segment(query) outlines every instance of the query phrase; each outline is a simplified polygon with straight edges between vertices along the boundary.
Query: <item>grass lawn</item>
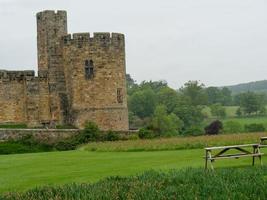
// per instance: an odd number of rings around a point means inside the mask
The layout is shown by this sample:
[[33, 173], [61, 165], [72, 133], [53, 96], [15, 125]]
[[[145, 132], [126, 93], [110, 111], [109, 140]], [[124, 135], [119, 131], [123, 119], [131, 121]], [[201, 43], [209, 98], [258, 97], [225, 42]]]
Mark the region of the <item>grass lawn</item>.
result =
[[[165, 151], [139, 152], [91, 152], [78, 150], [74, 151], [62, 152], [37, 153], [33, 154], [7, 155], [0, 156], [0, 191], [1, 193], [9, 191], [23, 191], [37, 186], [48, 185], [55, 185], [75, 182], [79, 183], [86, 182], [94, 182], [105, 177], [119, 175], [121, 176], [134, 175], [150, 169], [162, 170], [183, 168], [190, 167], [204, 167], [204, 162], [203, 158], [204, 153], [203, 149], [193, 149], [191, 150]], [[215, 167], [243, 166], [249, 166], [251, 163], [251, 158], [243, 158], [238, 160], [227, 159], [227, 160], [216, 161]], [[267, 154], [267, 148], [265, 152]]]

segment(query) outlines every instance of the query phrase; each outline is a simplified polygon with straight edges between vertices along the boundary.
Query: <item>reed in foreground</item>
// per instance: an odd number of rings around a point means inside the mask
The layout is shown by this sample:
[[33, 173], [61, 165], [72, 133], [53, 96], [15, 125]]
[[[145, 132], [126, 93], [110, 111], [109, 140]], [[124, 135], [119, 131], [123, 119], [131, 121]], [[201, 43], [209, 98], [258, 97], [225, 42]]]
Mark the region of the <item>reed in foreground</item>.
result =
[[94, 184], [74, 184], [57, 187], [45, 187], [32, 190], [25, 193], [11, 193], [1, 197], [2, 199], [9, 200], [28, 200], [32, 199], [37, 200], [51, 200], [55, 199], [58, 200], [69, 199], [73, 200], [106, 199], [145, 199], [149, 200], [166, 199], [241, 199], [266, 199], [267, 195], [267, 181], [264, 177], [267, 172], [267, 168], [248, 168], [244, 169], [232, 168], [230, 169], [221, 169], [214, 172], [210, 171], [206, 172], [201, 169], [172, 170], [166, 173], [154, 171], [145, 172], [141, 175], [124, 178], [120, 177], [111, 177]]

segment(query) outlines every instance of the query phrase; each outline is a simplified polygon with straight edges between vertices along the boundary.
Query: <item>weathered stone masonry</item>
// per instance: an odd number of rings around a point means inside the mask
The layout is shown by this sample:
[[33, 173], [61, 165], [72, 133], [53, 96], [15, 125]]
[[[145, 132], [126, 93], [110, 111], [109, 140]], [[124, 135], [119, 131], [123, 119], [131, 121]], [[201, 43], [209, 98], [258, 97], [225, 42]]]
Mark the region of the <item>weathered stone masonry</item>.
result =
[[123, 131], [128, 130], [128, 117], [125, 69], [125, 42], [123, 34], [115, 33], [94, 33], [91, 37], [89, 33], [77, 33], [72, 35], [67, 33], [67, 15], [65, 11], [44, 11], [37, 14], [37, 35], [38, 57], [38, 77], [35, 77], [34, 71], [0, 71], [0, 123], [26, 123], [30, 126], [40, 126], [46, 124], [72, 124], [80, 128], [83, 127], [86, 121], [94, 121], [104, 130], [114, 130]]

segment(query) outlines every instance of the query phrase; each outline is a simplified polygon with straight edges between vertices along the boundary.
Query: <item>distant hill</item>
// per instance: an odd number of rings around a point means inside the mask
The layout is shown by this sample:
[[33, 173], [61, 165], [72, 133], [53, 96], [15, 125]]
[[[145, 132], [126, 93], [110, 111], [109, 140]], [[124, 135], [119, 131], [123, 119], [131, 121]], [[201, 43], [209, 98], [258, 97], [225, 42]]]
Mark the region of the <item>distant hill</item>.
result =
[[259, 93], [267, 93], [267, 80], [260, 80], [262, 81], [257, 81], [253, 82], [245, 83], [229, 86], [224, 86], [231, 90], [233, 94], [236, 94], [244, 92], [251, 91]]

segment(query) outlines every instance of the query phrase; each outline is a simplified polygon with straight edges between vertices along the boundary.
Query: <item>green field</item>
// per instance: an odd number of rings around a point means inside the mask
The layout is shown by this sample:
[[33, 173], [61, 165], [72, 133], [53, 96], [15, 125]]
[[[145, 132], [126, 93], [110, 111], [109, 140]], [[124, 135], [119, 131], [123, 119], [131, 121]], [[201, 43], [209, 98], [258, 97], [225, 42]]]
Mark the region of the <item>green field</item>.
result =
[[207, 135], [195, 137], [191, 136], [192, 137], [181, 137], [183, 136], [177, 137], [165, 138], [134, 140], [123, 141], [105, 142], [93, 142], [79, 147], [80, 150], [92, 151], [105, 152], [125, 152], [148, 151], [158, 151], [171, 150], [194, 149], [198, 149], [211, 146], [220, 146], [240, 144], [258, 143], [260, 137], [267, 136], [263, 131], [262, 133], [249, 133], [225, 134], [213, 135], [207, 136]]
[[[13, 155], [4, 155], [0, 156], [0, 191], [1, 193], [9, 191], [24, 191], [37, 186], [50, 185], [57, 185], [76, 182], [77, 183], [83, 183], [94, 182], [105, 177], [118, 175], [123, 176], [134, 175], [150, 169], [160, 170], [177, 169], [192, 167], [204, 167], [204, 162], [203, 157], [204, 153], [203, 149], [195, 149], [191, 150], [167, 151], [139, 152], [90, 152], [78, 150], [74, 151], [27, 154]], [[226, 167], [235, 166], [240, 167], [249, 166], [251, 163], [251, 158], [245, 158], [237, 160], [225, 160], [216, 162], [214, 167]]]
[[259, 124], [263, 124], [267, 130], [267, 117], [245, 117], [243, 118], [228, 118], [224, 120], [222, 121], [224, 122], [229, 121], [231, 121], [229, 120], [238, 122], [243, 126], [247, 124], [252, 124], [254, 123]]
[[[236, 112], [238, 108], [238, 106], [225, 106], [226, 117], [229, 118], [237, 117], [236, 116]], [[207, 106], [206, 105], [203, 109], [203, 111], [202, 111], [208, 118], [212, 118], [211, 112], [209, 107]]]
[[[236, 116], [236, 112], [238, 108], [238, 106], [225, 106], [226, 112], [226, 118], [220, 120], [224, 123], [228, 121], [233, 121], [237, 122], [244, 128], [245, 125], [257, 123], [255, 124], [263, 124], [267, 130], [267, 116], [260, 116], [242, 117], [238, 117]], [[204, 113], [207, 118], [205, 121], [205, 125], [211, 123], [214, 119], [215, 121], [216, 117], [212, 117], [210, 110], [210, 108], [206, 106], [203, 110], [202, 112]]]

